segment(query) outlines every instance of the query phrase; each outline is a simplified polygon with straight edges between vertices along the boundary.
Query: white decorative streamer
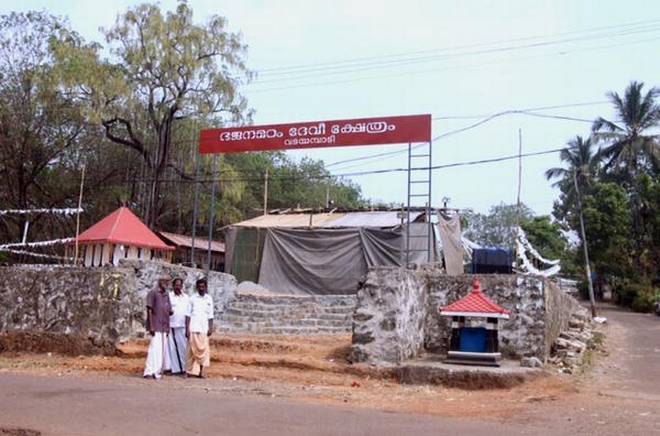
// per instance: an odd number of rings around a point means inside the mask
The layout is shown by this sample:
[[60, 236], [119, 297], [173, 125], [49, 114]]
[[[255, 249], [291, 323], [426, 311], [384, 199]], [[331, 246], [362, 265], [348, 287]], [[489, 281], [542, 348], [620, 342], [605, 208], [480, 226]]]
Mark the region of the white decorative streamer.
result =
[[5, 215], [24, 215], [44, 213], [51, 214], [61, 214], [66, 216], [84, 212], [82, 208], [43, 208], [41, 209], [28, 209], [20, 210], [18, 209], [0, 210], [0, 216]]
[[42, 247], [63, 244], [74, 242], [76, 238], [63, 238], [59, 239], [42, 241], [31, 242], [21, 243], [23, 242], [16, 243], [0, 244], [0, 249], [8, 248], [31, 247]]
[[557, 265], [560, 263], [560, 259], [554, 260], [548, 260], [541, 256], [538, 252], [531, 244], [528, 240], [526, 235], [522, 229], [522, 228], [518, 227], [517, 229], [518, 239], [527, 250], [538, 260], [543, 263], [550, 265]]
[[534, 267], [531, 262], [527, 257], [525, 250], [525, 248], [519, 239], [516, 239], [517, 248], [518, 256], [521, 260], [523, 265], [522, 266], [525, 274], [538, 275], [545, 277], [549, 277], [558, 273], [561, 268], [559, 264], [556, 264], [545, 270], [539, 270]]
[[59, 260], [72, 261], [74, 259], [55, 255], [51, 255], [20, 250], [16, 250], [7, 248], [0, 247], [0, 251], [4, 252], [8, 252], [14, 254], [25, 255], [40, 258], [58, 259]]

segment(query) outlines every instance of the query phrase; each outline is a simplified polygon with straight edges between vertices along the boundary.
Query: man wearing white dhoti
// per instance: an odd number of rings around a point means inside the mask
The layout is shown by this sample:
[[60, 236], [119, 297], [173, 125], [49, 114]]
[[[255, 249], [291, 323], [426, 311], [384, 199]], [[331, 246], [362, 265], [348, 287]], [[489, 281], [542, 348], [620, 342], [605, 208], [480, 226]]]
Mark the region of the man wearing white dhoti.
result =
[[196, 292], [189, 299], [188, 313], [186, 317], [186, 335], [189, 339], [186, 360], [186, 375], [196, 376], [203, 379], [203, 368], [210, 366], [210, 357], [209, 338], [213, 331], [213, 320], [214, 314], [213, 301], [211, 297], [207, 292], [207, 282], [204, 278], [196, 281]]
[[185, 374], [185, 363], [187, 348], [187, 341], [185, 333], [185, 319], [188, 311], [189, 301], [189, 297], [183, 290], [183, 280], [177, 276], [172, 283], [173, 291], [169, 295], [173, 313], [170, 317], [170, 332], [168, 340], [172, 374]]
[[158, 281], [158, 285], [147, 294], [147, 320], [146, 327], [149, 332], [151, 339], [145, 364], [144, 377], [157, 379], [160, 378], [163, 372], [170, 369], [169, 348], [167, 342], [167, 337], [169, 333], [169, 327], [170, 316], [172, 312], [167, 289], [170, 280], [169, 276], [162, 276]]

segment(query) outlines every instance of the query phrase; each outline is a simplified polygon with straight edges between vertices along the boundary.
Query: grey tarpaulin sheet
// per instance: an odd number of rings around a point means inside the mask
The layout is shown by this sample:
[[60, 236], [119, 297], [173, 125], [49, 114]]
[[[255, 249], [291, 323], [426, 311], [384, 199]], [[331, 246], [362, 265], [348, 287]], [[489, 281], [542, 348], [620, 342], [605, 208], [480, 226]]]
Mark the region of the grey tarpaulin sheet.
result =
[[461, 241], [460, 215], [456, 214], [446, 218], [441, 214], [439, 216], [438, 228], [442, 245], [442, 249], [445, 262], [446, 271], [448, 275], [456, 275], [463, 274], [464, 270], [463, 265], [463, 247]]
[[[401, 227], [387, 229], [362, 227], [358, 228], [322, 228], [304, 229], [296, 228], [270, 228], [266, 231], [258, 283], [274, 292], [316, 294], [351, 294], [356, 292], [358, 283], [372, 266], [400, 266], [403, 256], [402, 249], [405, 245], [405, 237]], [[411, 224], [411, 234], [425, 234], [428, 224], [422, 223]], [[426, 262], [426, 253], [415, 252], [410, 256], [413, 261]], [[413, 239], [415, 248], [425, 248], [427, 243], [424, 238]]]

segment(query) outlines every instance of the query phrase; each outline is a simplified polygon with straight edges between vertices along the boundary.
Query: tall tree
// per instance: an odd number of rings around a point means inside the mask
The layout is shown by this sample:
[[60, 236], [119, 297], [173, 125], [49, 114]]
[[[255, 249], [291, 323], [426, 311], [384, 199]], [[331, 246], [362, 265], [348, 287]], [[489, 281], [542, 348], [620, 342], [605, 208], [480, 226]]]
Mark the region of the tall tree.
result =
[[565, 148], [560, 151], [560, 160], [567, 164], [567, 168], [563, 167], [554, 167], [547, 170], [545, 175], [548, 180], [556, 179], [560, 179], [552, 185], [558, 188], [563, 180], [568, 180], [572, 183], [572, 175], [574, 171], [577, 176], [579, 185], [582, 189], [590, 185], [593, 179], [596, 175], [599, 167], [599, 161], [593, 145], [591, 138], [583, 139], [580, 135], [570, 140]]
[[645, 93], [643, 91], [644, 83], [633, 81], [626, 89], [622, 98], [616, 91], [607, 94], [614, 107], [617, 118], [614, 122], [601, 118], [596, 119], [592, 127], [594, 138], [607, 144], [601, 149], [600, 154], [605, 161], [605, 169], [609, 176], [622, 183], [628, 193], [631, 217], [631, 234], [635, 249], [635, 267], [641, 268], [642, 261], [641, 257], [644, 249], [644, 226], [640, 193], [641, 188], [638, 184], [641, 175], [647, 173], [657, 176], [660, 165], [660, 135], [654, 134], [654, 129], [660, 126], [660, 106], [656, 101], [660, 93], [660, 89], [653, 87]]
[[567, 145], [560, 153], [560, 160], [567, 165], [564, 167], [554, 167], [547, 170], [545, 175], [548, 180], [555, 180], [553, 186], [559, 188], [561, 193], [559, 201], [555, 203], [555, 218], [564, 221], [572, 216], [576, 205], [576, 195], [573, 174], [576, 175], [580, 192], [584, 193], [588, 193], [590, 188], [596, 177], [600, 166], [600, 160], [591, 138], [584, 139], [582, 136], [577, 135], [576, 137], [568, 141]]
[[[88, 44], [77, 36], [55, 46], [63, 82], [85, 106], [88, 119], [102, 126], [106, 137], [112, 142], [133, 150], [146, 167], [147, 189], [144, 212], [147, 224], [156, 225], [162, 213], [162, 179], [168, 167], [185, 176], [184, 172], [173, 160], [173, 148], [178, 142], [189, 141], [190, 137], [176, 139], [176, 125], [184, 120], [195, 120], [197, 127], [244, 121], [250, 117], [246, 99], [238, 92], [239, 85], [251, 78], [252, 74], [245, 65], [246, 47], [239, 33], [228, 32], [225, 17], [212, 16], [202, 25], [194, 23], [192, 9], [182, 0], [172, 12], [163, 13], [156, 4], [142, 4], [132, 8], [118, 17], [114, 26], [104, 32], [110, 51], [102, 51], [102, 47], [95, 43]], [[104, 58], [102, 53], [110, 53]]]
[[597, 118], [593, 124], [592, 129], [595, 140], [605, 144], [599, 154], [606, 160], [605, 167], [616, 172], [622, 172], [630, 182], [637, 177], [640, 170], [649, 169], [657, 171], [660, 160], [660, 147], [658, 134], [653, 134], [652, 130], [660, 125], [660, 105], [655, 101], [660, 94], [660, 89], [653, 87], [645, 93], [643, 91], [644, 83], [633, 81], [626, 89], [622, 98], [617, 92], [609, 92], [607, 95], [615, 110], [616, 120], [610, 121], [601, 117]]
[[602, 274], [620, 276], [630, 276], [631, 272], [630, 267], [630, 216], [628, 200], [625, 190], [615, 183], [596, 183], [591, 193], [584, 198], [584, 215], [586, 234], [589, 243], [590, 257], [596, 272]]
[[[499, 247], [514, 248], [514, 230], [518, 223], [518, 209], [516, 204], [510, 205], [502, 203], [491, 207], [487, 215], [470, 212], [464, 214], [467, 224], [465, 234], [468, 239], [481, 245]], [[529, 221], [533, 216], [533, 211], [525, 205], [521, 203], [520, 214], [520, 222]]]
[[[0, 208], [21, 209], [72, 206], [79, 181], [76, 169], [84, 143], [85, 124], [75, 103], [61, 93], [54, 80], [53, 59], [49, 50], [49, 42], [71, 33], [61, 20], [42, 12], [30, 12], [0, 15], [0, 175], [2, 182], [0, 189]], [[24, 216], [5, 216], [0, 221], [0, 239], [15, 241], [19, 237]], [[32, 230], [37, 231], [35, 224], [54, 218], [41, 215], [32, 217]]]

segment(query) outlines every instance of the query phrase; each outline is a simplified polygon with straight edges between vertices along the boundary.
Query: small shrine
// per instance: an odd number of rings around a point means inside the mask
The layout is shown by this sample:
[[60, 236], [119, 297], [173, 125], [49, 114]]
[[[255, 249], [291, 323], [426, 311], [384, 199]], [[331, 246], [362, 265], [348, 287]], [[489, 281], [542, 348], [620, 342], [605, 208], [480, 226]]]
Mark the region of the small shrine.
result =
[[[451, 332], [448, 357], [444, 362], [451, 363], [473, 365], [498, 366], [502, 356], [499, 351], [498, 324], [498, 319], [508, 319], [510, 312], [494, 303], [482, 292], [479, 280], [475, 277], [472, 282], [472, 290], [467, 296], [445, 307], [440, 309], [440, 316], [452, 316]], [[466, 323], [466, 318], [470, 318], [469, 323]]]

